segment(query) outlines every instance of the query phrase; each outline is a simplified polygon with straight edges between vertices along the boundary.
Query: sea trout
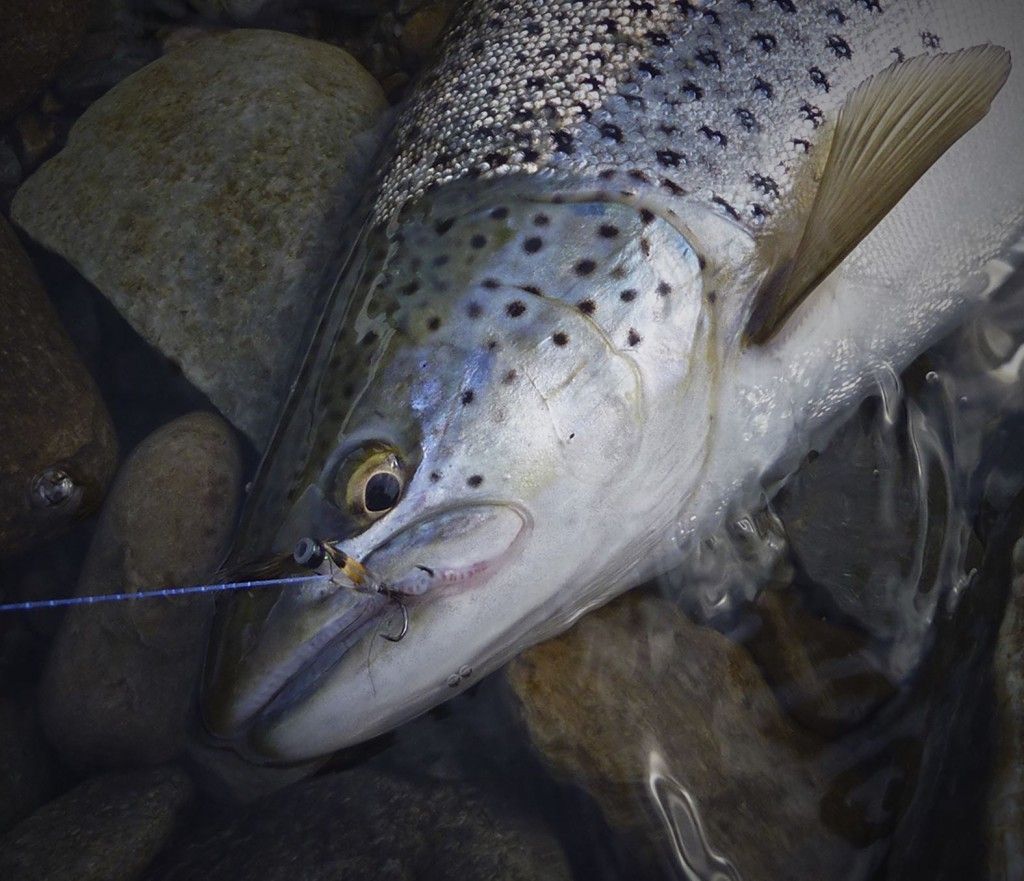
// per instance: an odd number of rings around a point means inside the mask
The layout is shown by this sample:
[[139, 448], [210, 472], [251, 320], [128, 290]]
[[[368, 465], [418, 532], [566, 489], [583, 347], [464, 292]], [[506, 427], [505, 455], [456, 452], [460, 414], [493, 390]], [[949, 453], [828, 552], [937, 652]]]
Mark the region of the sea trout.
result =
[[702, 3], [665, 0], [476, 0], [462, 5], [438, 58], [398, 118], [361, 224], [255, 482], [233, 557], [238, 564], [287, 558], [301, 541], [303, 563], [330, 577], [298, 588], [240, 596], [219, 610], [204, 681], [203, 716], [211, 733], [254, 761], [298, 761], [376, 736], [459, 693], [530, 645], [559, 633], [584, 613], [682, 560], [695, 541], [767, 495], [830, 425], [947, 330], [1000, 281], [1003, 258], [1024, 234], [1024, 64], [1024, 13], [1014, 0], [722, 0]]

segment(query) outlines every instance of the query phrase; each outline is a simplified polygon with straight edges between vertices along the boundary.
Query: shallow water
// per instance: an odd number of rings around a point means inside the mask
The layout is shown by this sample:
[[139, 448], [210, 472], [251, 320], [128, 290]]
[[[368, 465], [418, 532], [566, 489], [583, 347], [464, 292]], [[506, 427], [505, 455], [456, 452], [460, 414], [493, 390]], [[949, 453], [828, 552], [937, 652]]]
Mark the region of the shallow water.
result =
[[[701, 545], [690, 564], [591, 615], [562, 640], [533, 652], [447, 704], [390, 734], [331, 758], [312, 778], [286, 787], [273, 774], [235, 788], [264, 793], [243, 805], [224, 797], [235, 772], [211, 774], [194, 755], [174, 759], [200, 782], [132, 877], [417, 877], [680, 878], [709, 881], [808, 876], [856, 881], [1012, 878], [1024, 876], [1024, 852], [997, 858], [1005, 840], [994, 837], [993, 790], [1021, 770], [1001, 763], [1012, 714], [994, 657], [1013, 576], [1012, 552], [1024, 532], [1024, 272], [1007, 264], [1009, 278], [978, 313], [899, 377], [883, 377], [876, 393], [834, 431], [766, 503]], [[110, 411], [125, 453], [177, 416], [213, 407], [172, 362], [142, 340], [101, 294], [60, 258], [26, 241], [35, 267]], [[16, 600], [72, 595], [97, 524], [95, 517], [0, 568], [0, 599]], [[0, 620], [1, 694], [32, 720], [40, 678], [62, 616], [45, 612]], [[100, 775], [46, 748], [40, 806]], [[86, 853], [109, 833], [85, 832], [69, 838], [68, 853]], [[117, 837], [134, 843], [141, 810], [128, 810]], [[259, 453], [242, 440], [242, 468], [251, 476]], [[143, 763], [124, 762], [128, 780], [149, 779]], [[98, 672], [83, 668], [80, 687], [87, 693]], [[174, 21], [190, 27], [203, 19], [188, 11]], [[270, 24], [302, 30], [302, 16]], [[19, 826], [0, 845], [14, 848]]]

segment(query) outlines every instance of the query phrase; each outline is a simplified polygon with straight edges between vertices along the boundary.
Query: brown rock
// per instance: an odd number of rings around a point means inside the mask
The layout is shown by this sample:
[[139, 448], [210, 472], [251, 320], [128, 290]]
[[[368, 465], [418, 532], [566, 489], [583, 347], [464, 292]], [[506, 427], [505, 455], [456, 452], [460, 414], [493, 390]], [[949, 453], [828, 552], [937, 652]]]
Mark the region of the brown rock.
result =
[[[509, 666], [508, 674], [535, 744], [549, 762], [591, 792], [613, 824], [642, 829], [662, 849], [669, 844], [668, 823], [691, 863], [744, 879], [833, 878], [851, 855], [848, 846], [821, 821], [820, 804], [828, 784], [816, 761], [817, 743], [787, 722], [745, 650], [713, 630], [692, 624], [664, 599], [634, 592], [587, 616], [566, 635], [528, 651]], [[650, 816], [663, 816], [651, 826]]]
[[56, 72], [71, 56], [83, 36], [92, 6], [92, 0], [31, 0], [31, 2], [12, 2], [4, 5], [0, 30], [0, 122], [8, 119], [27, 104], [53, 77]]
[[20, 186], [12, 204], [12, 216], [29, 234], [76, 266], [151, 344], [180, 364], [185, 375], [261, 447], [266, 442], [304, 346], [304, 332], [327, 290], [318, 282], [338, 245], [363, 174], [380, 141], [374, 126], [387, 104], [378, 83], [345, 51], [321, 42], [264, 30], [236, 30], [208, 36], [171, 52], [124, 80], [92, 104], [71, 130], [66, 146]]
[[[46, 735], [68, 761], [78, 766], [101, 767], [164, 763], [183, 747], [194, 681], [200, 667], [212, 598], [184, 597], [73, 608], [65, 617], [53, 645], [40, 690], [41, 714]], [[240, 457], [231, 429], [216, 415], [197, 413], [176, 419], [147, 438], [124, 463], [102, 513], [78, 584], [78, 594], [98, 594], [202, 583], [222, 561], [234, 524], [241, 477]]]
[[38, 541], [56, 533], [97, 506], [115, 469], [116, 442], [110, 418], [93, 382], [59, 321], [13, 229], [0, 217], [0, 299], [6, 311], [0, 325], [0, 557], [23, 551]]
[[17, 118], [14, 124], [14, 129], [17, 136], [20, 155], [23, 167], [28, 170], [34, 169], [55, 148], [57, 141], [57, 132], [55, 123], [52, 118], [35, 111], [26, 111]]
[[421, 61], [431, 55], [436, 47], [447, 23], [457, 4], [451, 0], [441, 0], [421, 7], [414, 12], [403, 25], [399, 40], [399, 44], [403, 52], [415, 61]]
[[806, 728], [828, 738], [835, 738], [848, 732], [867, 719], [873, 711], [896, 694], [897, 689], [877, 667], [875, 656], [866, 650], [867, 640], [862, 632], [830, 621], [807, 610], [793, 588], [771, 587], [760, 593], [756, 606], [761, 618], [761, 629], [745, 643], [787, 712]]
[[10, 831], [0, 842], [0, 876], [7, 881], [134, 881], [168, 840], [180, 814], [192, 795], [192, 786], [188, 776], [173, 768], [161, 768], [129, 774], [108, 774], [93, 778], [46, 805]]

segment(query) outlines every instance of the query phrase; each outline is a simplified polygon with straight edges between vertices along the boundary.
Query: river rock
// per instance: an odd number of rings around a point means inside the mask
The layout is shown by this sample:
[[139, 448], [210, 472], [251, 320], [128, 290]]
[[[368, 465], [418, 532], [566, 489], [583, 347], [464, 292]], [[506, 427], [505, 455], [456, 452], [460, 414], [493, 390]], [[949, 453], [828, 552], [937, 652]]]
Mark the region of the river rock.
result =
[[191, 797], [192, 785], [186, 774], [173, 768], [160, 768], [128, 774], [109, 774], [92, 778], [39, 810], [10, 831], [0, 842], [0, 876], [7, 881], [134, 881], [169, 839], [180, 813]]
[[[569, 633], [525, 652], [506, 669], [508, 678], [521, 703], [523, 716], [537, 748], [555, 769], [591, 792], [612, 824], [631, 830], [640, 827], [663, 850], [673, 836], [700, 877], [759, 879], [839, 877], [851, 850], [822, 820], [820, 803], [829, 785], [815, 760], [819, 745], [788, 722], [745, 650], [713, 630], [693, 624], [659, 596], [634, 591], [582, 619]], [[664, 819], [650, 822], [659, 811]]]
[[82, 37], [89, 17], [92, 0], [33, 0], [4, 4], [0, 29], [0, 122], [4, 121], [23, 107], [49, 82], [57, 71], [71, 56]]
[[434, 881], [567, 881], [572, 876], [557, 843], [545, 832], [510, 814], [469, 786], [429, 780], [416, 784], [405, 778], [363, 766], [304, 781], [207, 823], [147, 877], [147, 881], [175, 881], [211, 877], [226, 881], [294, 881], [334, 881], [338, 879], [430, 879]]
[[5, 313], [0, 323], [0, 557], [17, 553], [66, 528], [75, 519], [92, 511], [100, 502], [116, 466], [117, 448], [112, 422], [93, 381], [57, 317], [13, 229], [0, 216], [0, 297]]
[[[162, 763], [174, 756], [183, 746], [194, 682], [202, 660], [205, 632], [212, 609], [211, 597], [183, 597], [70, 608], [55, 639], [40, 688], [40, 706], [45, 732], [64, 758], [76, 766], [101, 767]], [[235, 522], [241, 476], [240, 456], [231, 429], [216, 415], [200, 412], [176, 419], [146, 439], [126, 461], [113, 486], [82, 569], [77, 594], [99, 594], [202, 583], [222, 562]]]
[[989, 878], [993, 881], [1007, 881], [1024, 877], [1024, 538], [1014, 548], [1015, 576], [999, 634], [994, 657], [994, 674], [997, 711], [996, 756], [993, 786], [989, 803]]
[[31, 706], [26, 708], [21, 701], [5, 696], [0, 701], [0, 835], [50, 798], [57, 783], [53, 758], [42, 737]]
[[212, 35], [165, 55], [114, 87], [86, 111], [70, 132], [67, 146], [22, 185], [12, 202], [12, 216], [29, 234], [64, 257], [109, 298], [143, 337], [181, 365], [185, 375], [261, 447], [273, 427], [276, 410], [288, 387], [305, 332], [324, 293], [319, 279], [343, 235], [358, 181], [379, 143], [375, 126], [386, 104], [381, 88], [349, 54], [333, 46], [275, 31], [241, 30]]

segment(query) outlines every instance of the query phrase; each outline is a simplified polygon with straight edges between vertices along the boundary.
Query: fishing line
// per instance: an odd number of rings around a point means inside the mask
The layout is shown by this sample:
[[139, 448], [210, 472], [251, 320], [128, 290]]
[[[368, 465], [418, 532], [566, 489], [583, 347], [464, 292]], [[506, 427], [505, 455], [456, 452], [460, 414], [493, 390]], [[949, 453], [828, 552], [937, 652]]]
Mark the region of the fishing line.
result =
[[322, 574], [305, 575], [250, 581], [243, 581], [182, 587], [173, 587], [129, 593], [117, 593], [0, 604], [0, 612], [27, 611], [63, 607], [91, 605], [100, 603], [147, 599], [255, 589], [329, 579], [330, 575]]

